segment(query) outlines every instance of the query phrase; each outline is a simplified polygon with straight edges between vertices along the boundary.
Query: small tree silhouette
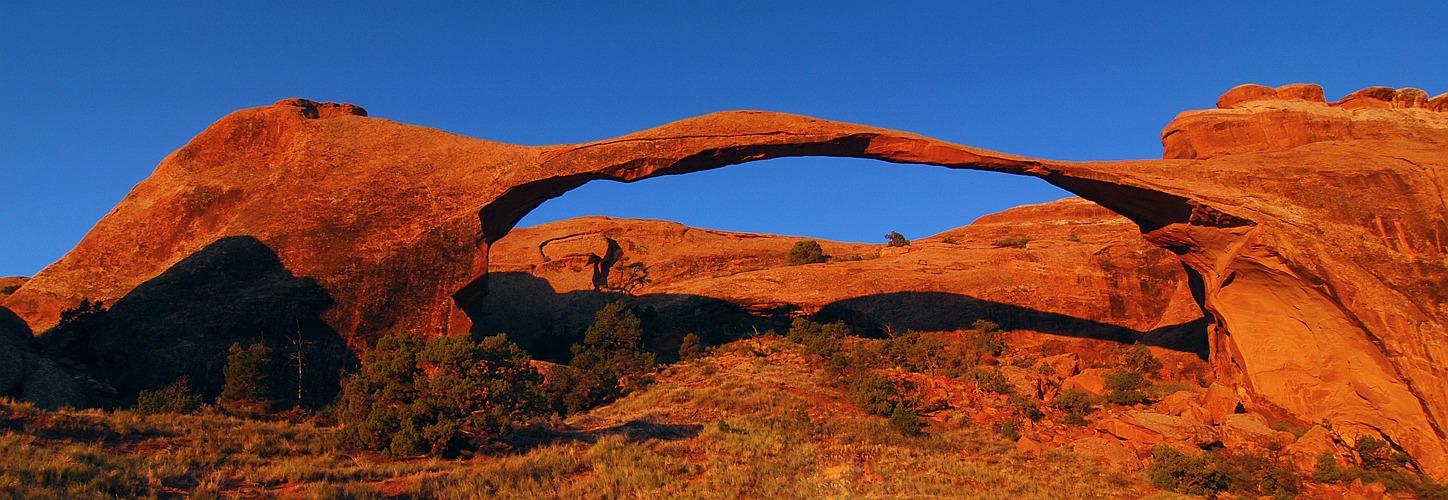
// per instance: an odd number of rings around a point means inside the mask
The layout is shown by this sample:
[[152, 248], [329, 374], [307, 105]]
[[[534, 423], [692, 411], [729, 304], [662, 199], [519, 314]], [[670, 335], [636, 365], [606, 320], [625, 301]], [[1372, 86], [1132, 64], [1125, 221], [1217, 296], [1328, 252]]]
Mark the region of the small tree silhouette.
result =
[[893, 247], [901, 247], [910, 245], [910, 240], [906, 239], [903, 235], [895, 231], [892, 231], [885, 236], [888, 240], [888, 246]]

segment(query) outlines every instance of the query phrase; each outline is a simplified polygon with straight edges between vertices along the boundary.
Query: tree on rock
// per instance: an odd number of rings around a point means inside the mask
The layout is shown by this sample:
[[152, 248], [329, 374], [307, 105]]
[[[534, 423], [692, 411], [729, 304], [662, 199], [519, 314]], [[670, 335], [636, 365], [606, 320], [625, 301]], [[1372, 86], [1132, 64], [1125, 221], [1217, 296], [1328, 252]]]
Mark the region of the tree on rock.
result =
[[789, 265], [799, 265], [825, 262], [826, 258], [820, 245], [816, 240], [804, 240], [796, 243], [791, 249], [789, 253]]

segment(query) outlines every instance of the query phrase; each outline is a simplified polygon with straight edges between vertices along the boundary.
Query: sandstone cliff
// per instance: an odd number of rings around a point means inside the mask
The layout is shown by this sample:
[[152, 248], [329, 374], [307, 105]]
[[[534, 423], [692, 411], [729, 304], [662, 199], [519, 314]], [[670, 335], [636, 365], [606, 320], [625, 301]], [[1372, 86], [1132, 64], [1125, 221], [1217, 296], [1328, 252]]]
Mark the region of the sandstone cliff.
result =
[[85, 297], [113, 301], [226, 236], [252, 237], [273, 251], [290, 274], [314, 280], [335, 303], [320, 319], [357, 347], [379, 334], [401, 329], [427, 334], [468, 331], [487, 292], [488, 249], [536, 205], [593, 179], [629, 181], [781, 156], [849, 156], [1036, 176], [1132, 219], [1150, 242], [1172, 251], [1186, 264], [1197, 301], [1210, 317], [1211, 356], [1218, 378], [1243, 387], [1250, 405], [1279, 408], [1309, 422], [1327, 419], [1352, 434], [1380, 432], [1439, 477], [1448, 476], [1448, 441], [1440, 421], [1448, 415], [1448, 389], [1443, 366], [1448, 319], [1448, 210], [1441, 188], [1448, 163], [1448, 120], [1443, 97], [1412, 89], [1370, 88], [1329, 104], [1313, 86], [1238, 88], [1224, 96], [1219, 110], [1185, 113], [1168, 126], [1163, 141], [1169, 160], [1076, 163], [1030, 159], [962, 146], [903, 132], [767, 112], [719, 112], [589, 144], [535, 147], [500, 144], [364, 116], [360, 108], [295, 99], [230, 114], [167, 158], [70, 253], [28, 282], [3, 302], [39, 330], [54, 324], [60, 311]]

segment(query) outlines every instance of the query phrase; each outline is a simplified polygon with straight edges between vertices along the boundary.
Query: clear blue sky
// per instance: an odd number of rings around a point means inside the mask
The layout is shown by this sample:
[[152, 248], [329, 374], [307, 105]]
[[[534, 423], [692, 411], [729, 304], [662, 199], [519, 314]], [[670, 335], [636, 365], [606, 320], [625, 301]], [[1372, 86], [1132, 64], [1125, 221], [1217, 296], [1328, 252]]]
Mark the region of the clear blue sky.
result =
[[[228, 112], [292, 97], [358, 103], [375, 116], [495, 140], [536, 145], [597, 140], [712, 111], [743, 108], [783, 111], [912, 131], [960, 143], [1018, 154], [1073, 160], [1159, 157], [1159, 131], [1180, 110], [1210, 107], [1220, 93], [1239, 83], [1320, 82], [1331, 100], [1368, 85], [1415, 86], [1435, 95], [1448, 90], [1446, 8], [1435, 2], [985, 2], [595, 2], [503, 5], [499, 2], [368, 2], [350, 5], [276, 1], [257, 9], [244, 2], [71, 2], [3, 0], [0, 8], [0, 275], [29, 275], [63, 255], [167, 154]], [[697, 226], [873, 242], [895, 229], [914, 239], [951, 228], [1009, 206], [1061, 198], [1067, 194], [1034, 179], [844, 159], [783, 159], [631, 184], [593, 183], [545, 204], [523, 224], [590, 214], [671, 219]]]

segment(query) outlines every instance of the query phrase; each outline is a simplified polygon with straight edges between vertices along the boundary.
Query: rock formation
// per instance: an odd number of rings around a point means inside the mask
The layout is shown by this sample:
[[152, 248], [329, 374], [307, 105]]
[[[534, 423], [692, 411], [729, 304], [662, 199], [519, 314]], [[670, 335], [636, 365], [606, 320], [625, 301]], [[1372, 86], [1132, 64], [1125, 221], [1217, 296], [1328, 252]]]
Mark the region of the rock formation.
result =
[[[742, 333], [787, 328], [789, 317], [807, 315], [826, 321], [841, 319], [865, 329], [939, 331], [966, 329], [977, 319], [991, 320], [1012, 329], [1129, 343], [1138, 340], [1176, 350], [1206, 354], [1205, 326], [1177, 257], [1146, 242], [1130, 221], [1080, 197], [1014, 208], [932, 237], [915, 239], [908, 247], [820, 241], [831, 262], [792, 266], [787, 262], [790, 248], [805, 238], [690, 228], [673, 222], [586, 217], [515, 230], [490, 247], [489, 290], [476, 323], [485, 333], [504, 332], [524, 344], [538, 337], [580, 335], [604, 301], [630, 296], [631, 305], [656, 312], [661, 333]], [[749, 321], [754, 317], [783, 319], [774, 323]], [[578, 340], [570, 337], [555, 347], [564, 347]]]
[[1243, 387], [1247, 405], [1278, 409], [1307, 421], [1327, 420], [1353, 435], [1380, 432], [1438, 477], [1448, 477], [1448, 447], [1441, 421], [1448, 415], [1445, 327], [1448, 322], [1448, 208], [1441, 188], [1448, 162], [1448, 99], [1409, 89], [1369, 88], [1334, 103], [1318, 102], [1319, 88], [1301, 86], [1236, 88], [1222, 99], [1222, 109], [1182, 114], [1162, 136], [1168, 160], [1065, 162], [1016, 157], [896, 131], [776, 113], [740, 111], [709, 114], [609, 140], [573, 145], [529, 147], [495, 143], [364, 116], [360, 108], [295, 99], [230, 114], [168, 157], [71, 252], [13, 293], [3, 304], [42, 330], [83, 297], [112, 301], [225, 236], [247, 236], [268, 246], [292, 275], [315, 280], [336, 302], [321, 319], [356, 345], [387, 331], [406, 330], [430, 335], [466, 331], [487, 290], [488, 248], [540, 203], [594, 179], [630, 181], [782, 156], [846, 156], [1036, 176], [1130, 218], [1150, 242], [1176, 253], [1186, 265], [1199, 303], [1210, 317], [1211, 356], [1218, 380]]

